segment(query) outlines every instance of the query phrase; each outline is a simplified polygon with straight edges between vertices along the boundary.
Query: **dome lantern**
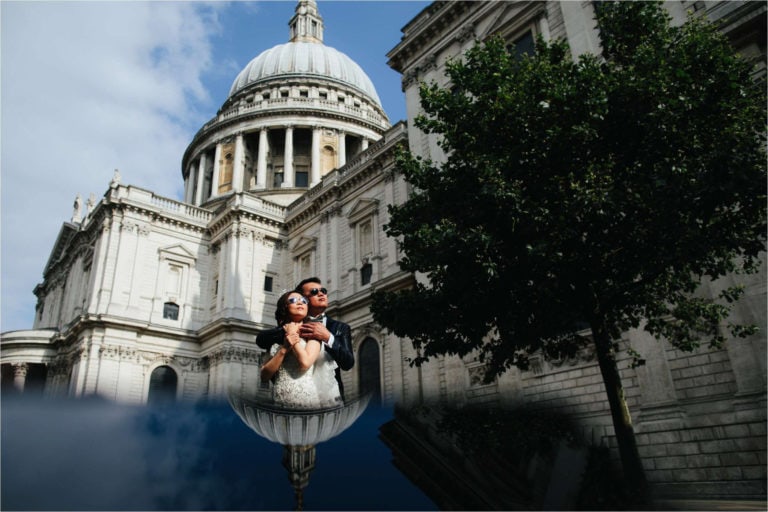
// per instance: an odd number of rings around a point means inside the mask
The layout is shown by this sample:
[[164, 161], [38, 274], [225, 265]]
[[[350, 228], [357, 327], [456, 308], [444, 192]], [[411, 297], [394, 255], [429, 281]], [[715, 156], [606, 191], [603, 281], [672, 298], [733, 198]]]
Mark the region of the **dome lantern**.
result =
[[296, 7], [295, 14], [289, 22], [290, 32], [290, 42], [300, 42], [323, 43], [323, 20], [319, 13], [315, 0], [300, 0]]

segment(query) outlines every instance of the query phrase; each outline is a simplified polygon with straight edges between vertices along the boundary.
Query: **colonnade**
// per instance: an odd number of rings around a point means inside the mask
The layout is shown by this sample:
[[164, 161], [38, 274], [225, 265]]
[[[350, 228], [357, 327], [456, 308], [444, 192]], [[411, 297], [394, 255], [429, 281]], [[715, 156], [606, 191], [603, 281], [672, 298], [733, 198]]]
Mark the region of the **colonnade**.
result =
[[[184, 202], [200, 205], [209, 198], [228, 191], [243, 192], [246, 167], [246, 151], [245, 138], [248, 134], [242, 131], [234, 135], [234, 141], [230, 138], [224, 139], [216, 143], [212, 163], [210, 150], [201, 152], [196, 160], [190, 162], [185, 183]], [[262, 190], [273, 188], [268, 182], [268, 165], [271, 158], [268, 133], [275, 128], [263, 127], [258, 132], [258, 146], [256, 158], [255, 184], [249, 189]], [[296, 179], [294, 137], [295, 125], [283, 126], [284, 134], [284, 144], [281, 188], [296, 188]], [[321, 137], [323, 128], [319, 126], [312, 126], [309, 178], [308, 186], [311, 187], [320, 182], [323, 173], [331, 169], [321, 169]], [[336, 167], [341, 167], [346, 164], [347, 144], [347, 134], [342, 131], [337, 131]], [[231, 159], [231, 186], [225, 190], [219, 191], [222, 174], [222, 165], [228, 165]], [[370, 141], [364, 136], [361, 140], [361, 150], [367, 149]], [[210, 178], [210, 196], [206, 196], [206, 172]]]

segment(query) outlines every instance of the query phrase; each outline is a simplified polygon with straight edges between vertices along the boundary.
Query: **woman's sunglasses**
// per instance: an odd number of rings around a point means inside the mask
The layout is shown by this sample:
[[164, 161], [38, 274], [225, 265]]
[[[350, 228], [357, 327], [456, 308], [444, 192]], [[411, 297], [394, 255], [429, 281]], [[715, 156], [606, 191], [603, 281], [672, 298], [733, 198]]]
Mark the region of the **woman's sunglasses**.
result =
[[290, 304], [302, 303], [303, 304], [308, 304], [308, 300], [303, 297], [291, 297], [286, 300]]

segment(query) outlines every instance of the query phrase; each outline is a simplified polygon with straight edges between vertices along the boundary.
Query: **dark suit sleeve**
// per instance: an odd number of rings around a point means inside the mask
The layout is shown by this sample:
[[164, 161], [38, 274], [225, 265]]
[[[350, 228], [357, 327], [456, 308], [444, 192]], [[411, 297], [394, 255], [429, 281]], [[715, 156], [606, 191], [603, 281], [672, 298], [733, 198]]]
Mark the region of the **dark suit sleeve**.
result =
[[334, 342], [332, 347], [325, 347], [342, 370], [346, 371], [350, 369], [354, 366], [354, 354], [352, 348], [352, 342], [351, 329], [349, 325], [345, 323], [332, 320], [333, 324], [330, 329], [334, 336]]
[[284, 331], [280, 326], [275, 328], [267, 329], [258, 333], [256, 339], [256, 344], [261, 348], [268, 351], [275, 344], [282, 344]]

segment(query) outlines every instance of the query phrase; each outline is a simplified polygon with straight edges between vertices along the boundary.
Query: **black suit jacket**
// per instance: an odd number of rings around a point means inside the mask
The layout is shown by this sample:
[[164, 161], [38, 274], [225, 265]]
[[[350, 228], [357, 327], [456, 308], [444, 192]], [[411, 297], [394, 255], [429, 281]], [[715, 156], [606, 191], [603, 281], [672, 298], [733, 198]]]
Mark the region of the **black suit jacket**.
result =
[[[334, 335], [334, 342], [332, 347], [325, 346], [326, 350], [337, 363], [338, 367], [335, 372], [335, 376], [339, 386], [342, 398], [344, 398], [344, 391], [343, 384], [341, 379], [340, 370], [350, 370], [354, 365], [354, 355], [352, 347], [351, 329], [349, 325], [343, 322], [334, 320], [330, 317], [326, 317], [326, 328]], [[257, 335], [256, 342], [259, 347], [267, 351], [275, 344], [282, 344], [284, 340], [284, 330], [280, 327], [263, 330]]]

